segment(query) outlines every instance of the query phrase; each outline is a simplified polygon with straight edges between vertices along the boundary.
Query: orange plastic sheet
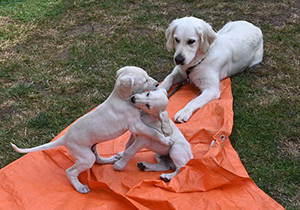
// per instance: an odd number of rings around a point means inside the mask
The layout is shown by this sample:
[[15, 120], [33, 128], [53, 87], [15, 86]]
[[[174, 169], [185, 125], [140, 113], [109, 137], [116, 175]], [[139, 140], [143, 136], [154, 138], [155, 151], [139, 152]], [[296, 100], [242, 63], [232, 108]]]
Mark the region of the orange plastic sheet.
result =
[[[142, 172], [136, 165], [138, 161], [145, 161], [155, 163], [154, 153], [145, 149], [136, 154], [123, 171], [115, 171], [112, 165], [95, 165], [89, 170], [79, 175], [81, 183], [88, 184], [91, 190], [90, 194], [80, 194], [72, 187], [65, 173], [66, 169], [74, 164], [74, 160], [64, 147], [55, 148], [47, 151], [31, 153], [26, 155], [0, 170], [0, 209], [73, 209], [123, 209], [149, 209], [153, 210], [160, 209], [176, 209], [202, 210], [227, 209], [231, 210], [238, 209], [284, 209], [281, 206], [256, 186], [254, 182], [250, 179], [237, 154], [233, 148], [228, 138], [231, 132], [233, 124], [232, 99], [230, 78], [221, 82], [221, 99], [212, 101], [196, 112], [187, 123], [177, 125], [191, 145], [194, 157], [168, 184], [159, 179], [161, 172]], [[170, 98], [168, 111], [171, 118], [192, 99], [199, 95], [199, 90], [191, 85], [185, 85]], [[105, 158], [124, 150], [125, 145], [129, 136], [128, 132], [114, 140], [98, 144], [99, 153]], [[67, 128], [57, 136], [63, 135]], [[212, 141], [215, 141], [214, 145], [210, 148]]]

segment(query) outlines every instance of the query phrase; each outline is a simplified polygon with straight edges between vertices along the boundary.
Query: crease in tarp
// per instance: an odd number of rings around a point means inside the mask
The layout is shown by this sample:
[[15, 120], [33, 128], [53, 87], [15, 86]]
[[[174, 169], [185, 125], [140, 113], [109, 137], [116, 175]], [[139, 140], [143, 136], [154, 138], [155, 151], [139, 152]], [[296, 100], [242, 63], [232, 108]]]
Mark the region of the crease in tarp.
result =
[[[143, 210], [154, 209], [229, 209], [283, 209], [281, 206], [256, 186], [249, 176], [232, 146], [229, 139], [233, 124], [232, 97], [230, 79], [226, 79], [221, 82], [221, 95], [220, 99], [210, 102], [195, 113], [186, 124], [176, 124], [190, 143], [194, 157], [169, 183], [164, 182], [158, 178], [162, 172], [146, 172], [140, 171], [136, 164], [140, 161], [155, 163], [154, 153], [146, 149], [141, 150], [129, 162], [123, 171], [115, 171], [112, 165], [100, 165], [96, 164], [90, 169], [80, 174], [79, 178], [82, 183], [88, 185], [92, 191], [86, 195], [78, 193], [71, 185], [66, 175], [65, 170], [74, 164], [74, 159], [68, 152], [64, 146], [45, 151], [28, 154], [8, 165], [0, 171], [0, 207], [4, 209], [48, 209], [139, 209]], [[194, 85], [185, 85], [171, 97], [167, 111], [171, 118], [191, 100], [199, 95], [199, 90]], [[128, 138], [131, 133], [127, 132], [123, 135], [111, 141], [100, 143], [97, 147], [98, 152], [105, 158], [124, 150]], [[70, 127], [66, 127], [53, 141], [64, 134]]]

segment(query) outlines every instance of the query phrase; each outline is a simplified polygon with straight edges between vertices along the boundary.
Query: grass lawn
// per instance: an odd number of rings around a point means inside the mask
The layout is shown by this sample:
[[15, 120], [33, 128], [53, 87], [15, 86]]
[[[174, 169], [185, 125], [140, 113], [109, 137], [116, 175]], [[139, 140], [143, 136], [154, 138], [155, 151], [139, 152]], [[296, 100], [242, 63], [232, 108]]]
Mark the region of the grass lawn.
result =
[[251, 0], [224, 1], [218, 0], [209, 0], [198, 1], [194, 0], [178, 1], [147, 0], [143, 1], [131, 0], [27, 0], [19, 2], [0, 0], [0, 168], [4, 167], [21, 156], [12, 149], [9, 142], [13, 142], [21, 147], [32, 147], [49, 141], [72, 122], [105, 100], [112, 90], [115, 82], [115, 72], [121, 67], [127, 65], [139, 66], [148, 71], [149, 75], [161, 82], [174, 66], [172, 59], [174, 55], [166, 51], [164, 34], [165, 30], [173, 19], [185, 16], [195, 16], [203, 19], [211, 24], [215, 30], [219, 30], [226, 22], [243, 19], [253, 23], [262, 29], [264, 36], [264, 59], [260, 68], [250, 68], [232, 78], [232, 88], [234, 99], [234, 126], [230, 139], [250, 176], [259, 187], [287, 209], [300, 209], [300, 99], [299, 95], [300, 55], [300, 4], [298, 0], [265, 1]]

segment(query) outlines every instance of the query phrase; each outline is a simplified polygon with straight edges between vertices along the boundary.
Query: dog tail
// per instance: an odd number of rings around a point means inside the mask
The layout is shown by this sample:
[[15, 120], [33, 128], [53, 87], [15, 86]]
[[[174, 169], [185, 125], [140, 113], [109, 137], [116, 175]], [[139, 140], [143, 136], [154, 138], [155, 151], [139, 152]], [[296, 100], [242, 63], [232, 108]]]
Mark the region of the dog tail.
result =
[[60, 146], [62, 146], [64, 144], [63, 140], [63, 136], [61, 137], [55, 141], [51, 142], [38, 146], [31, 148], [26, 148], [22, 149], [17, 147], [15, 144], [11, 143], [11, 145], [15, 151], [19, 152], [20, 153], [27, 153], [32, 152], [45, 150], [54, 148]]

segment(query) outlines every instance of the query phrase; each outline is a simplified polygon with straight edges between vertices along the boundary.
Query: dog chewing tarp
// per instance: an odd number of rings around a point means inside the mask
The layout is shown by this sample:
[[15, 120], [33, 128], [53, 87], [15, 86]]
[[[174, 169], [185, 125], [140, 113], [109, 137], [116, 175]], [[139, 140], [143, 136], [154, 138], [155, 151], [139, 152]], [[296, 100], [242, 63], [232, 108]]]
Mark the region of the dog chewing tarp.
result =
[[[112, 165], [94, 165], [91, 169], [80, 174], [79, 178], [82, 183], [90, 186], [91, 192], [87, 194], [80, 194], [71, 185], [65, 173], [66, 169], [74, 164], [74, 160], [69, 154], [65, 147], [60, 147], [45, 151], [27, 154], [0, 170], [0, 209], [80, 209], [167, 209], [202, 210], [226, 209], [230, 210], [239, 209], [284, 209], [281, 206], [256, 186], [254, 182], [250, 179], [237, 154], [233, 148], [228, 138], [231, 132], [233, 124], [232, 99], [230, 78], [222, 81], [221, 86], [222, 93], [220, 99], [212, 101], [196, 112], [187, 123], [177, 125], [191, 145], [194, 158], [168, 183], [159, 179], [160, 172], [143, 172], [136, 166], [139, 161], [155, 163], [154, 153], [145, 149], [141, 150], [128, 164], [123, 171], [115, 171]], [[175, 113], [181, 109], [191, 100], [199, 94], [199, 90], [192, 85], [185, 85], [171, 97], [168, 108], [169, 116], [173, 119]], [[128, 132], [118, 138], [107, 142], [98, 144], [98, 151], [105, 158], [124, 150], [125, 145], [130, 134]], [[57, 136], [63, 135], [67, 128]]]

